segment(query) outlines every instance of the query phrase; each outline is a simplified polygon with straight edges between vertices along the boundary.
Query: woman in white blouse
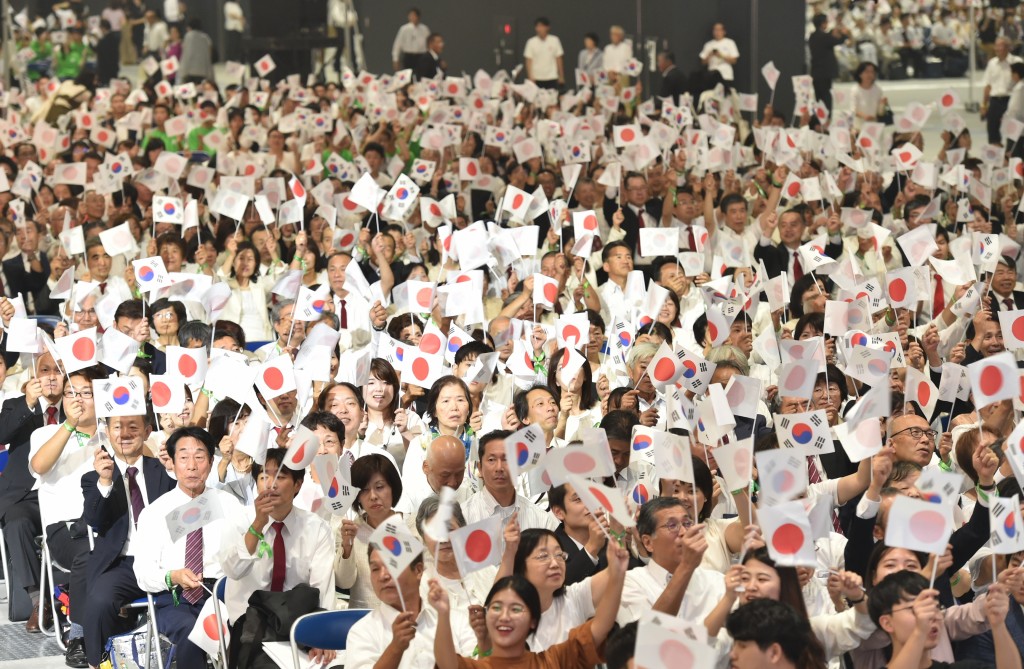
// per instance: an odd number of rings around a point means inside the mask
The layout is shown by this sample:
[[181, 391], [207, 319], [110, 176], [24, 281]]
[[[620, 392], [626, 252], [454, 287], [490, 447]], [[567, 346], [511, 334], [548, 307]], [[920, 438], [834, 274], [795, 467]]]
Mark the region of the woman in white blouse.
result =
[[[261, 276], [258, 250], [252, 243], [231, 237], [227, 242], [227, 255], [220, 271], [224, 272], [230, 266], [228, 283], [233, 291], [220, 317], [222, 319], [238, 323], [242, 328], [248, 341], [269, 341], [275, 339], [268, 313], [268, 307], [274, 280], [273, 276]], [[276, 260], [276, 243], [271, 245]]]
[[355, 461], [350, 471], [352, 485], [361, 490], [352, 507], [351, 518], [343, 519], [341, 533], [341, 550], [337, 555], [335, 563], [336, 587], [349, 590], [349, 608], [375, 608], [381, 603], [374, 593], [371, 581], [368, 552], [368, 539], [375, 529], [393, 515], [397, 513], [394, 509], [402, 494], [402, 480], [392, 458], [385, 451], [362, 456]]
[[599, 399], [590, 366], [585, 360], [568, 384], [563, 380], [561, 371], [566, 353], [565, 349], [558, 349], [552, 356], [548, 372], [548, 387], [553, 390], [561, 411], [565, 416], [563, 434], [559, 434], [556, 428], [555, 436], [568, 442], [580, 439], [580, 430], [585, 427], [592, 428], [600, 422], [602, 416], [600, 399]]
[[364, 403], [359, 389], [347, 382], [332, 383], [326, 386], [318, 398], [317, 405], [320, 411], [325, 411], [331, 413], [341, 421], [344, 427], [343, 452], [351, 452], [356, 459], [362, 454], [361, 432], [365, 429], [366, 412]]
[[887, 102], [880, 87], [876, 82], [877, 76], [877, 67], [871, 62], [862, 62], [855, 71], [854, 78], [857, 84], [854, 88], [852, 98], [853, 111], [855, 116], [855, 128], [859, 129], [865, 122], [874, 122], [878, 120], [883, 107]]
[[375, 358], [371, 361], [369, 375], [362, 389], [362, 398], [366, 408], [367, 417], [365, 433], [363, 439], [364, 443], [385, 449], [392, 455], [400, 470], [404, 461], [410, 440], [423, 430], [421, 419], [414, 411], [403, 409], [399, 406], [399, 377], [392, 365], [386, 359]]

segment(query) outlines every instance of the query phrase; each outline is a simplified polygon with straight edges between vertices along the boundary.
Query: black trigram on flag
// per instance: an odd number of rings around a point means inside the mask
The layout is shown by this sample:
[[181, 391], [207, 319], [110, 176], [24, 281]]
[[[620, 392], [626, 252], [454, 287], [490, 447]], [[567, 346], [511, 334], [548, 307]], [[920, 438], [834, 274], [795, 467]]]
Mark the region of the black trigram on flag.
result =
[[1002, 542], [1001, 538], [998, 532], [992, 531], [990, 538], [991, 545], [994, 547], [1000, 545]]

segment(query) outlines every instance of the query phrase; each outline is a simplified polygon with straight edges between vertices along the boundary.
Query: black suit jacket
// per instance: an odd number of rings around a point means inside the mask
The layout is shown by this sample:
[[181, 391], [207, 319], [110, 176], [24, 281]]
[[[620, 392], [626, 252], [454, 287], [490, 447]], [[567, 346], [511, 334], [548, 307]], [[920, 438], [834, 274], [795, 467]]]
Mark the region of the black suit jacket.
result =
[[[993, 291], [990, 290], [988, 295], [991, 297], [991, 309], [994, 315], [999, 311], [1008, 309], [1007, 305], [1003, 303], [1003, 299]], [[1019, 309], [1024, 309], [1024, 291], [1018, 291], [1014, 290], [1012, 294], [1012, 298], [1014, 303], [1014, 310]]]
[[[636, 249], [639, 241], [638, 228], [638, 216], [628, 204], [622, 207], [624, 218], [621, 228], [625, 234], [625, 242], [631, 249]], [[651, 198], [644, 205], [645, 212], [660, 223], [662, 212], [662, 200], [655, 198]], [[603, 205], [603, 210], [606, 220], [611, 224], [612, 219], [620, 204], [618, 200], [605, 197]], [[673, 255], [670, 249], [665, 255]]]
[[577, 547], [575, 542], [565, 531], [564, 524], [560, 524], [555, 530], [555, 534], [562, 549], [569, 557], [566, 563], [565, 584], [567, 586], [580, 582], [606, 568], [607, 562], [605, 551], [599, 551], [597, 564], [594, 563], [586, 553], [585, 549]]
[[[3, 268], [8, 284], [8, 294], [15, 296], [20, 293], [26, 297], [26, 307], [29, 307], [27, 298], [30, 294], [36, 304], [34, 309], [29, 309], [29, 313], [47, 313], [38, 311], [40, 305], [39, 300], [45, 300], [45, 305], [56, 305], [48, 299], [49, 293], [47, 282], [50, 271], [49, 263], [45, 253], [39, 252], [42, 272], [27, 272], [21, 254], [3, 262]], [[51, 314], [56, 315], [56, 309]]]
[[[772, 245], [766, 246], [759, 244], [755, 247], [754, 254], [755, 261], [763, 260], [769, 277], [774, 278], [787, 271], [789, 262], [789, 250], [783, 245]], [[824, 249], [824, 254], [834, 259], [838, 259], [843, 250], [842, 243], [828, 243]], [[810, 268], [804, 268], [805, 275], [810, 272]]]
[[[8, 508], [24, 499], [32, 490], [35, 480], [29, 470], [28, 459], [31, 433], [45, 424], [45, 416], [37, 405], [30, 409], [24, 396], [6, 399], [0, 408], [0, 444], [5, 443], [9, 445], [9, 458], [0, 480], [0, 520], [2, 520]], [[62, 408], [58, 407], [58, 421], [64, 421], [64, 416]]]
[[427, 79], [434, 79], [440, 71], [442, 78], [445, 76], [445, 71], [441, 64], [440, 58], [436, 57], [428, 50], [428, 51], [418, 56], [413, 67], [413, 72], [416, 78], [420, 80]]
[[[107, 570], [120, 555], [128, 536], [131, 519], [131, 510], [126, 493], [126, 484], [123, 477], [115, 474], [111, 493], [105, 498], [98, 490], [98, 472], [92, 471], [82, 475], [81, 484], [84, 499], [83, 520], [97, 532], [94, 548], [88, 562], [87, 573], [90, 581]], [[176, 483], [166, 472], [158, 459], [143, 456], [141, 468], [145, 479], [147, 503], [151, 503], [175, 487]]]
[[659, 97], [665, 98], [671, 97], [675, 105], [679, 105], [681, 95], [687, 92], [688, 88], [688, 81], [684, 72], [676, 66], [674, 66], [663, 74], [659, 93]]

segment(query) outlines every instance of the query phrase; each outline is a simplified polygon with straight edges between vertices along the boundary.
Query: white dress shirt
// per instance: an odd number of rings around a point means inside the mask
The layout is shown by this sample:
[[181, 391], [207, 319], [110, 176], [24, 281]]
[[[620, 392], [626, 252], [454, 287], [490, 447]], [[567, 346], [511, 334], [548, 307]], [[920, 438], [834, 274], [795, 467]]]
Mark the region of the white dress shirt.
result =
[[[133, 466], [137, 468], [136, 482], [141, 492], [143, 507], [149, 506], [148, 491], [143, 470], [143, 460], [140, 456], [134, 464], [130, 465], [118, 457], [113, 458], [120, 477], [124, 480], [125, 493], [128, 498], [129, 513], [131, 513], [131, 504], [130, 493], [128, 489], [127, 468]], [[135, 522], [130, 522], [129, 526], [128, 535], [121, 552], [121, 556], [134, 555], [134, 548], [133, 539], [136, 533]], [[97, 489], [103, 498], [108, 498], [113, 489], [113, 482], [109, 485], [104, 485], [97, 483]]]
[[[285, 548], [285, 575], [282, 590], [287, 591], [301, 584], [306, 584], [320, 591], [320, 606], [328, 611], [334, 609], [334, 569], [335, 545], [329, 524], [316, 515], [294, 507], [283, 520], [282, 534]], [[245, 543], [247, 530], [255, 518], [255, 509], [238, 507], [232, 520], [235, 536], [228, 535], [222, 544], [218, 557], [224, 573], [228, 578], [226, 589], [226, 602], [229, 619], [233, 624], [247, 610], [249, 597], [258, 590], [270, 590], [276, 556], [259, 557], [259, 552], [249, 553]], [[273, 549], [278, 532], [272, 518], [261, 531], [267, 544]]]
[[628, 62], [633, 56], [633, 45], [631, 41], [627, 40], [623, 40], [617, 44], [608, 43], [603, 50], [603, 65], [605, 70], [610, 73], [620, 73], [624, 71]]
[[[178, 486], [165, 494], [145, 508], [139, 518], [133, 549], [135, 553], [134, 570], [139, 587], [146, 592], [155, 593], [166, 591], [165, 575], [170, 571], [184, 568], [187, 535], [173, 543], [165, 519], [168, 513], [193, 499]], [[217, 579], [224, 574], [216, 555], [225, 541], [232, 541], [234, 530], [229, 519], [238, 513], [239, 503], [232, 494], [208, 486], [200, 496], [211, 498], [220, 505], [223, 516], [203, 526], [203, 579]]]
[[985, 69], [983, 77], [983, 85], [990, 87], [990, 97], [1004, 97], [1009, 95], [1012, 87], [1012, 81], [1010, 65], [1014, 63], [1022, 62], [1022, 58], [1009, 54], [1005, 60], [1001, 60], [997, 58], [991, 58], [988, 62]]
[[406, 23], [399, 28], [392, 47], [392, 62], [401, 62], [402, 54], [422, 54], [426, 52], [430, 29], [424, 24], [420, 23], [415, 25], [411, 23]]
[[554, 531], [559, 523], [552, 514], [540, 508], [521, 495], [517, 494], [513, 506], [507, 507], [501, 507], [488, 490], [484, 488], [470, 497], [463, 506], [463, 511], [468, 525], [497, 514], [507, 521], [514, 512], [518, 512], [517, 520], [521, 530], [532, 528], [540, 528]]
[[39, 474], [32, 468], [31, 460], [52, 436], [64, 428], [59, 425], [45, 425], [34, 430], [30, 438], [29, 471], [38, 482], [38, 498], [43, 528], [60, 521], [75, 521], [83, 515], [84, 499], [80, 483], [82, 475], [93, 470], [93, 457], [96, 449], [95, 445], [87, 446], [89, 437], [72, 435], [52, 468], [45, 474]]
[[[621, 625], [637, 620], [647, 611], [651, 610], [654, 604], [664, 591], [673, 576], [652, 559], [646, 566], [632, 569], [627, 572], [617, 621]], [[693, 573], [687, 587], [677, 616], [683, 619], [699, 625], [718, 603], [725, 593], [724, 574], [698, 567]]]
[[[738, 58], [740, 54], [737, 45], [731, 38], [726, 37], [719, 40], [711, 40], [705, 43], [699, 55], [701, 59], [708, 59], [707, 65], [708, 71], [718, 71], [726, 82], [734, 81], [733, 65], [724, 58]], [[718, 55], [712, 55], [717, 49]]]
[[563, 56], [563, 50], [559, 37], [549, 34], [543, 39], [536, 35], [527, 40], [524, 51], [524, 58], [531, 59], [530, 68], [526, 75], [533, 81], [549, 81], [558, 79], [558, 72], [557, 59]]
[[[353, 625], [348, 633], [345, 663], [346, 669], [371, 669], [381, 657], [393, 638], [392, 625], [400, 612], [387, 604], [381, 603], [378, 607]], [[437, 622], [437, 611], [424, 600], [416, 620], [416, 634], [402, 655], [397, 669], [432, 669], [435, 665], [434, 644]], [[468, 612], [463, 614], [453, 608], [450, 614], [452, 635], [458, 655], [470, 657], [477, 644], [476, 637], [468, 623]]]
[[551, 607], [542, 613], [536, 630], [527, 640], [531, 652], [539, 653], [554, 645], [568, 640], [571, 629], [582, 624], [595, 615], [591, 582], [589, 577], [582, 581], [568, 586], [564, 594], [553, 598]]

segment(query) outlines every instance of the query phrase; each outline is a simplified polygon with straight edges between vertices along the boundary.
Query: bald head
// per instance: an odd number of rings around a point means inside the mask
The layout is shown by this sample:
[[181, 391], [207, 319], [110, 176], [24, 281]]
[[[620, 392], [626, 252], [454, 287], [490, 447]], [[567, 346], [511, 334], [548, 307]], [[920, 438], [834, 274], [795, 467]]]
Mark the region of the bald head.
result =
[[465, 474], [466, 450], [462, 441], [452, 436], [442, 435], [433, 440], [428, 447], [422, 467], [428, 483], [434, 492], [439, 492], [442, 486], [457, 489], [461, 486]]

